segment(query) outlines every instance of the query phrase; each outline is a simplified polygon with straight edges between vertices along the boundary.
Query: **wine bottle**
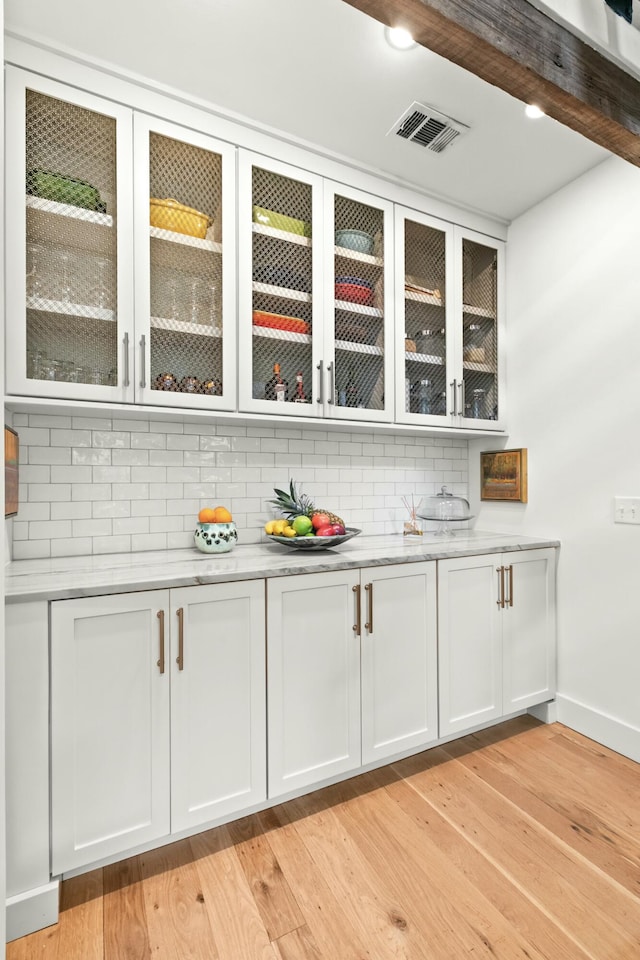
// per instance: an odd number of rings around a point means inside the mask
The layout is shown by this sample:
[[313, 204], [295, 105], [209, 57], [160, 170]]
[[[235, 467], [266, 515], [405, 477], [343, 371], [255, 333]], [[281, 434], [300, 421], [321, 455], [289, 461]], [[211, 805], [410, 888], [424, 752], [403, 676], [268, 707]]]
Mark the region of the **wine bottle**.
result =
[[282, 378], [279, 363], [274, 363], [273, 370], [273, 375], [265, 385], [265, 399], [284, 402], [288, 399], [288, 386], [287, 381]]
[[293, 400], [295, 402], [302, 403], [306, 403], [307, 399], [304, 391], [303, 382], [302, 372], [297, 370], [296, 377], [296, 383], [295, 394]]
[[349, 367], [349, 374], [347, 382], [345, 386], [345, 400], [346, 406], [353, 407], [357, 407], [359, 404], [359, 393], [357, 384], [354, 377], [353, 368]]

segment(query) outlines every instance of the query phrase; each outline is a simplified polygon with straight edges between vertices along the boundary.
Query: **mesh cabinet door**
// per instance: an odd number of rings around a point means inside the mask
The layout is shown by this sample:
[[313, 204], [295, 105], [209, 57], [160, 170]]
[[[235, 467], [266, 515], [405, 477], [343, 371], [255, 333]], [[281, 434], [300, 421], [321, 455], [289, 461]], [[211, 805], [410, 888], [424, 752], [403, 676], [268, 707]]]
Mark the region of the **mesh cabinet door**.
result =
[[8, 284], [7, 391], [38, 396], [103, 399], [129, 399], [128, 358], [125, 347], [126, 324], [120, 317], [132, 319], [131, 272], [131, 112], [64, 86], [11, 69], [7, 77], [7, 125], [9, 132], [7, 158], [7, 217], [13, 241], [7, 245]]
[[149, 117], [135, 116], [136, 219], [136, 397], [144, 402], [179, 407], [230, 409], [235, 408], [235, 302], [233, 272], [235, 263], [234, 196], [235, 190], [234, 147]]
[[397, 419], [406, 422], [429, 422], [442, 425], [449, 419], [448, 369], [454, 349], [454, 338], [449, 324], [453, 261], [453, 234], [449, 225], [416, 212], [399, 208], [396, 212], [397, 273], [396, 306], [397, 323], [396, 402]]
[[321, 179], [312, 174], [266, 158], [244, 153], [240, 157], [239, 207], [240, 239], [239, 281], [240, 324], [239, 337], [239, 386], [240, 408], [274, 415], [317, 416], [322, 414], [322, 265], [321, 261], [322, 213]]
[[390, 421], [393, 413], [393, 344], [392, 319], [393, 221], [391, 204], [358, 191], [327, 183], [325, 187], [326, 257], [328, 286], [325, 290], [326, 303], [331, 305], [324, 355], [329, 371], [326, 414], [337, 418]]
[[501, 381], [499, 367], [501, 340], [499, 323], [501, 264], [502, 247], [481, 236], [461, 233], [459, 242], [461, 246], [462, 290], [462, 404], [459, 412], [467, 426], [479, 425], [481, 421], [494, 427], [503, 415], [499, 386]]

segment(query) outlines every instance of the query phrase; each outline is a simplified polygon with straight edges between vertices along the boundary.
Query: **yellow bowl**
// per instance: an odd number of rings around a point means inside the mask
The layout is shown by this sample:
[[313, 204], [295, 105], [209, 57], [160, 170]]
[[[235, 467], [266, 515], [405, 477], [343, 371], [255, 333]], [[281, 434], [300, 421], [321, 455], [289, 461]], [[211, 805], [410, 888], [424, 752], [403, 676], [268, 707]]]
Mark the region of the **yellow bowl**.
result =
[[184, 234], [202, 239], [206, 237], [207, 229], [212, 221], [206, 214], [182, 204], [174, 199], [164, 199], [150, 198], [150, 222], [152, 226], [170, 231]]

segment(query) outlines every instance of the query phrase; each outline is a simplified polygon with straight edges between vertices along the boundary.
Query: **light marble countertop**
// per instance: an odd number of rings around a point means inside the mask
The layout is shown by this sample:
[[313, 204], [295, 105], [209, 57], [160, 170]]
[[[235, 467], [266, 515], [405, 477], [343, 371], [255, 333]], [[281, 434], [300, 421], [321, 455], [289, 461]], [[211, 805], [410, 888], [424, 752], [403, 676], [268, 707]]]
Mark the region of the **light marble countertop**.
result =
[[406, 538], [401, 535], [359, 536], [338, 547], [320, 551], [308, 551], [272, 542], [237, 546], [230, 553], [218, 555], [202, 554], [196, 548], [190, 549], [14, 561], [5, 567], [5, 594], [7, 602], [64, 599], [248, 579], [254, 579], [464, 556], [560, 546], [559, 541], [479, 531], [462, 531], [448, 538], [428, 535], [418, 538]]

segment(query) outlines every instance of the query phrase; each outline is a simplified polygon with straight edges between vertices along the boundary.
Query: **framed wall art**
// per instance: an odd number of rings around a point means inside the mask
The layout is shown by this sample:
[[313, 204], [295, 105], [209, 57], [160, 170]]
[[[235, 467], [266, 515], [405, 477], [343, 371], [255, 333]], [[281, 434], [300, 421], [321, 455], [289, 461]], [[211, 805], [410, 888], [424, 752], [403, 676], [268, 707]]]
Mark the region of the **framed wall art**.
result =
[[5, 426], [5, 518], [15, 516], [18, 512], [18, 478], [19, 446], [18, 435], [14, 430], [9, 427]]
[[527, 502], [527, 448], [522, 448], [505, 450], [481, 452], [481, 500], [488, 501]]

